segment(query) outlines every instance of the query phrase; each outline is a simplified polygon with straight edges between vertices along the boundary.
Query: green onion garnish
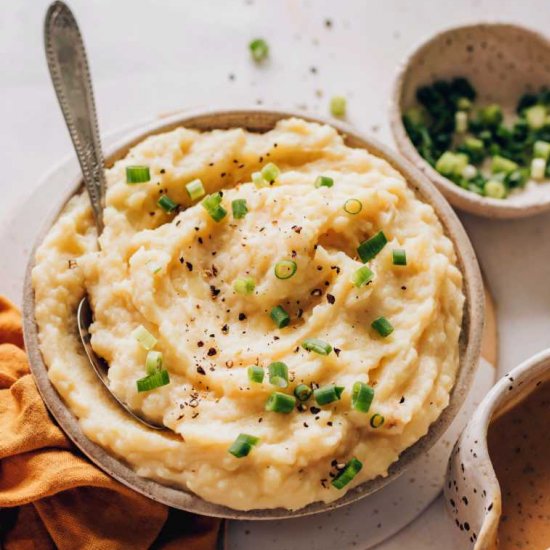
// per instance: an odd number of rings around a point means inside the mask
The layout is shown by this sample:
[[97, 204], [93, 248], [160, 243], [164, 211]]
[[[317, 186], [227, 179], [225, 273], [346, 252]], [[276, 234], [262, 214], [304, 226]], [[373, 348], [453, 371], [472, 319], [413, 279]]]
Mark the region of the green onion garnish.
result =
[[267, 187], [268, 183], [263, 177], [261, 172], [257, 171], [258, 172], [253, 172], [251, 175], [251, 179], [257, 188]]
[[148, 166], [127, 166], [126, 169], [126, 180], [128, 184], [133, 184], [142, 183], [150, 181], [150, 171]]
[[255, 288], [255, 280], [251, 277], [243, 277], [235, 280], [233, 288], [236, 293], [243, 295], [247, 295], [252, 294]]
[[349, 214], [355, 215], [359, 213], [362, 209], [362, 204], [360, 200], [353, 198], [347, 200], [344, 204], [344, 210]]
[[376, 413], [370, 417], [370, 425], [371, 427], [376, 429], [380, 427], [384, 424], [385, 418], [381, 414], [377, 413]]
[[341, 96], [333, 96], [330, 101], [330, 111], [333, 116], [338, 117], [344, 117], [346, 113], [346, 98]]
[[490, 180], [485, 183], [484, 190], [484, 194], [490, 198], [501, 199], [505, 198], [508, 192], [505, 184], [503, 182], [496, 180]]
[[286, 364], [280, 361], [271, 363], [268, 367], [269, 379], [270, 384], [274, 385], [281, 388], [286, 388], [288, 385], [288, 368]]
[[365, 383], [358, 381], [354, 383], [352, 390], [352, 408], [358, 411], [367, 413], [373, 401], [374, 395], [374, 389]]
[[371, 327], [377, 331], [382, 337], [386, 337], [390, 335], [394, 330], [394, 329], [390, 322], [384, 317], [381, 317], [372, 322]]
[[324, 187], [333, 187], [334, 183], [334, 182], [333, 178], [326, 176], [318, 176], [315, 181], [314, 184], [315, 188]]
[[279, 279], [283, 280], [288, 279], [293, 276], [296, 272], [297, 266], [296, 262], [289, 260], [283, 260], [276, 263], [274, 269], [275, 276]]
[[345, 388], [331, 384], [329, 385], [323, 386], [314, 390], [313, 394], [316, 401], [319, 405], [324, 405], [329, 404], [335, 401], [340, 400], [342, 394]]
[[253, 58], [255, 62], [260, 62], [267, 58], [269, 53], [269, 47], [267, 43], [264, 39], [259, 38], [252, 40], [249, 44], [249, 49]]
[[177, 209], [179, 205], [175, 202], [167, 195], [163, 195], [157, 200], [157, 205], [162, 208], [165, 212], [170, 213]]
[[312, 395], [312, 391], [311, 387], [305, 384], [299, 384], [294, 390], [294, 394], [297, 399], [302, 402], [307, 400]]
[[293, 396], [279, 392], [273, 392], [268, 398], [265, 404], [265, 409], [266, 411], [282, 413], [287, 414], [293, 411], [297, 399]]
[[269, 183], [273, 183], [280, 174], [280, 169], [273, 163], [269, 163], [263, 167], [261, 171], [261, 177]]
[[245, 217], [248, 212], [247, 204], [246, 203], [246, 199], [236, 199], [231, 202], [233, 217], [236, 219], [241, 219]]
[[141, 379], [137, 380], [137, 392], [143, 392], [150, 391], [170, 383], [169, 374], [167, 370], [160, 370], [156, 372], [145, 377]]
[[248, 434], [240, 433], [227, 451], [237, 458], [241, 458], [247, 456], [255, 445], [259, 442], [259, 438]]
[[222, 198], [222, 194], [218, 192], [208, 196], [203, 199], [201, 203], [212, 219], [217, 222], [221, 221], [226, 215], [227, 211], [221, 206]]
[[262, 383], [264, 378], [264, 369], [261, 367], [257, 365], [253, 365], [248, 367], [248, 379], [252, 382], [258, 383]]
[[404, 249], [396, 249], [392, 251], [393, 257], [393, 263], [394, 265], [405, 266], [407, 265], [406, 252]]
[[367, 262], [374, 258], [383, 248], [387, 244], [387, 239], [382, 230], [367, 240], [362, 242], [357, 249], [357, 252], [363, 263]]
[[532, 180], [540, 180], [544, 179], [546, 167], [546, 161], [542, 158], [533, 158], [531, 162], [531, 166], [530, 173]]
[[374, 274], [367, 266], [363, 266], [355, 271], [352, 277], [352, 282], [356, 287], [360, 287], [365, 285], [369, 283], [373, 278]]
[[199, 179], [195, 179], [189, 183], [185, 186], [191, 200], [195, 201], [201, 198], [205, 195], [205, 190], [202, 181]]
[[328, 343], [316, 338], [309, 338], [304, 340], [301, 345], [304, 349], [308, 351], [312, 351], [321, 355], [328, 355], [332, 350], [332, 346]]
[[336, 489], [341, 489], [354, 479], [355, 476], [359, 473], [362, 468], [362, 464], [357, 458], [353, 457], [345, 466], [343, 470], [339, 472], [337, 476], [332, 480], [332, 484]]
[[290, 322], [290, 317], [288, 313], [284, 309], [282, 306], [276, 306], [271, 309], [270, 316], [278, 328], [283, 328], [287, 326]]
[[146, 358], [146, 368], [147, 374], [151, 375], [158, 371], [162, 369], [163, 360], [163, 356], [161, 352], [157, 351], [149, 351]]
[[132, 335], [142, 347], [146, 350], [150, 350], [157, 344], [157, 340], [143, 325], [139, 325], [132, 333]]

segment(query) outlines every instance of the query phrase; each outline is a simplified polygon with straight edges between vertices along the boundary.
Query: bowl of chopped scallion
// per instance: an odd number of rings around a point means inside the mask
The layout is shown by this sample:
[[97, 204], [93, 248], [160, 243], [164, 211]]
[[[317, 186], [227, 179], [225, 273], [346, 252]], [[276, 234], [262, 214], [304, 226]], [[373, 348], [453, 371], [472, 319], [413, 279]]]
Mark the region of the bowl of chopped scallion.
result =
[[509, 218], [529, 216], [550, 209], [550, 61], [550, 42], [540, 34], [516, 25], [502, 24], [479, 24], [450, 29], [435, 36], [416, 49], [401, 67], [394, 86], [390, 113], [392, 130], [399, 150], [428, 176], [454, 206], [479, 215], [494, 218]]

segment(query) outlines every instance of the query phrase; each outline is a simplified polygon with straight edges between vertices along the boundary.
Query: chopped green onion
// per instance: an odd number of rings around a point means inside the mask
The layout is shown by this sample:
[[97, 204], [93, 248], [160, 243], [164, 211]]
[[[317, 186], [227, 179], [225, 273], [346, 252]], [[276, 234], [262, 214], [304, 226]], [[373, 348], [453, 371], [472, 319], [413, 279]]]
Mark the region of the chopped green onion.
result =
[[146, 358], [146, 368], [147, 374], [151, 375], [158, 371], [162, 370], [163, 360], [163, 354], [158, 351], [149, 351]]
[[332, 480], [332, 484], [335, 488], [340, 489], [344, 487], [355, 478], [362, 468], [362, 464], [357, 458], [353, 457], [345, 466], [343, 470], [339, 472], [337, 476]]
[[167, 370], [160, 370], [152, 374], [151, 374], [141, 379], [137, 380], [137, 391], [141, 393], [142, 392], [150, 391], [170, 383], [169, 374]]
[[352, 408], [358, 411], [366, 413], [369, 409], [371, 405], [374, 398], [374, 389], [365, 383], [358, 381], [354, 383], [352, 390]]
[[507, 190], [505, 185], [503, 182], [496, 180], [490, 180], [485, 183], [484, 190], [485, 195], [491, 198], [500, 199], [505, 198], [507, 194]]
[[261, 171], [261, 176], [269, 183], [273, 183], [277, 178], [280, 174], [280, 169], [273, 163], [269, 163], [263, 167]]
[[204, 185], [200, 179], [195, 179], [187, 184], [185, 186], [191, 200], [195, 201], [196, 200], [203, 197], [205, 193]]
[[546, 110], [545, 106], [536, 104], [531, 107], [527, 108], [524, 112], [527, 122], [530, 128], [534, 130], [538, 130], [542, 128], [545, 124], [546, 120]]
[[222, 196], [220, 192], [218, 192], [208, 196], [203, 199], [201, 203], [212, 219], [217, 222], [221, 221], [226, 215], [227, 211], [221, 206]]
[[246, 203], [246, 199], [236, 199], [232, 201], [232, 211], [234, 219], [243, 219], [248, 212], [247, 204]]
[[261, 367], [257, 365], [253, 365], [248, 367], [248, 379], [252, 382], [258, 383], [262, 383], [264, 378], [264, 369]]
[[479, 110], [478, 117], [479, 115], [479, 121], [483, 126], [490, 127], [496, 127], [501, 123], [503, 119], [503, 115], [502, 110], [500, 106], [496, 104], [491, 104]]
[[329, 404], [335, 401], [340, 400], [342, 394], [345, 388], [331, 384], [329, 385], [323, 386], [314, 390], [313, 394], [316, 401], [319, 405], [324, 405]]
[[406, 266], [407, 264], [406, 251], [403, 249], [396, 249], [392, 251], [393, 257], [393, 264], [395, 265], [402, 266]]
[[261, 174], [262, 173], [258, 171], [251, 174], [251, 179], [257, 188], [266, 187], [268, 184]]
[[446, 177], [460, 176], [463, 170], [467, 165], [469, 160], [467, 155], [462, 153], [454, 153], [450, 151], [445, 151], [437, 161], [434, 168], [441, 174]]
[[142, 183], [150, 181], [150, 171], [148, 166], [126, 166], [126, 180], [128, 184], [133, 184]]
[[384, 424], [385, 418], [381, 414], [377, 413], [376, 413], [370, 417], [370, 425], [371, 427], [376, 429], [380, 427]]
[[157, 344], [157, 340], [143, 325], [139, 325], [132, 333], [132, 335], [142, 347], [146, 350], [150, 350]]
[[510, 173], [519, 168], [518, 164], [511, 160], [506, 158], [499, 155], [496, 155], [492, 157], [491, 169], [493, 174], [503, 172], [506, 174]]
[[333, 96], [330, 101], [330, 111], [333, 116], [338, 117], [344, 117], [346, 113], [346, 109], [347, 103], [346, 98], [341, 96]]
[[265, 404], [265, 410], [271, 412], [275, 412], [287, 414], [293, 411], [294, 407], [296, 403], [296, 399], [294, 396], [286, 394], [279, 392], [272, 392], [268, 398]]
[[455, 114], [455, 129], [457, 133], [465, 133], [468, 128], [468, 116], [466, 112], [462, 111], [457, 111]]
[[294, 390], [294, 394], [297, 399], [302, 402], [307, 400], [312, 395], [312, 391], [311, 387], [305, 384], [299, 384]]
[[530, 173], [532, 179], [536, 180], [540, 180], [544, 179], [546, 166], [546, 161], [542, 158], [533, 158], [531, 164], [531, 169]]
[[157, 205], [162, 208], [165, 212], [170, 213], [177, 209], [179, 205], [175, 202], [167, 195], [163, 195], [157, 200]]
[[305, 340], [301, 344], [304, 349], [308, 351], [312, 351], [321, 355], [328, 355], [333, 350], [332, 346], [328, 343], [316, 338], [309, 338]]
[[281, 388], [286, 388], [288, 385], [288, 368], [286, 364], [280, 361], [271, 363], [268, 367], [269, 379], [270, 384], [277, 386]]
[[460, 97], [457, 102], [457, 108], [461, 111], [468, 111], [472, 108], [472, 104], [471, 100], [466, 97]]
[[462, 177], [466, 179], [466, 180], [470, 180], [477, 176], [478, 171], [476, 167], [471, 164], [467, 164], [469, 165], [465, 166], [461, 173]]
[[249, 44], [249, 49], [253, 58], [255, 62], [260, 62], [264, 60], [268, 57], [269, 53], [269, 47], [267, 43], [264, 39], [259, 38], [252, 40]]
[[357, 252], [363, 263], [367, 262], [374, 258], [383, 248], [387, 244], [387, 239], [382, 230], [369, 239], [362, 242], [357, 249]]
[[276, 263], [274, 269], [275, 276], [279, 279], [284, 280], [288, 279], [294, 275], [297, 270], [297, 265], [295, 261], [289, 260], [283, 260]]
[[359, 288], [369, 283], [373, 279], [374, 273], [367, 266], [363, 266], [355, 271], [352, 277], [352, 281], [355, 286]]
[[241, 458], [247, 456], [255, 445], [259, 442], [259, 438], [248, 434], [240, 433], [227, 451], [237, 458]]
[[377, 331], [382, 337], [386, 337], [390, 335], [394, 330], [394, 329], [390, 322], [384, 317], [380, 317], [371, 323], [371, 327]]
[[290, 322], [290, 317], [288, 313], [284, 309], [282, 306], [276, 306], [271, 309], [270, 316], [278, 328], [283, 328], [287, 326]]
[[352, 198], [353, 199], [348, 199], [344, 204], [344, 210], [349, 214], [355, 215], [362, 211], [362, 203], [358, 199]]
[[533, 156], [536, 158], [541, 158], [547, 161], [550, 159], [550, 142], [539, 140], [534, 143], [533, 150]]
[[315, 181], [314, 184], [315, 188], [324, 187], [333, 187], [334, 183], [334, 179], [327, 176], [318, 176]]
[[246, 295], [252, 294], [255, 288], [255, 280], [251, 277], [243, 277], [235, 280], [233, 288], [237, 294]]

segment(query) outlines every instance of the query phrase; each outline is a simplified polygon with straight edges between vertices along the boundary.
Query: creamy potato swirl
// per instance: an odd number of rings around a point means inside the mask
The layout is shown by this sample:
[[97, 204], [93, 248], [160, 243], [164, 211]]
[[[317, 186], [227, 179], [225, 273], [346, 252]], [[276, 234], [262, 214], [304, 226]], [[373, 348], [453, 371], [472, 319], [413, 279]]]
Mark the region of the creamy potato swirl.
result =
[[[458, 366], [458, 346], [464, 298], [454, 250], [431, 207], [417, 199], [402, 176], [386, 162], [361, 149], [348, 148], [333, 128], [296, 119], [281, 120], [272, 131], [260, 135], [237, 129], [202, 133], [182, 128], [145, 139], [106, 172], [108, 185], [105, 227], [98, 252], [89, 202], [84, 193], [72, 198], [38, 250], [33, 275], [41, 347], [52, 382], [79, 419], [87, 436], [129, 464], [142, 476], [181, 486], [212, 502], [239, 509], [286, 507], [294, 510], [316, 501], [331, 502], [359, 483], [384, 474], [400, 453], [420, 438], [447, 405]], [[273, 361], [285, 361], [289, 370], [289, 395], [297, 384], [345, 386], [341, 400], [321, 407], [312, 399], [288, 415], [264, 411], [265, 400], [274, 389], [266, 377], [261, 384], [249, 382], [247, 370], [250, 365], [268, 366]], [[136, 410], [169, 428], [164, 432], [151, 431], [131, 419], [104, 394], [84, 357], [75, 332], [75, 306], [87, 291], [95, 311], [92, 346], [110, 364], [109, 377], [113, 391]], [[171, 384], [139, 394], [135, 382], [144, 376], [146, 352], [131, 334], [141, 324], [159, 340], [155, 349], [162, 351]], [[353, 273], [364, 264], [357, 258], [357, 245], [382, 229], [389, 242], [368, 265], [374, 274], [372, 282], [358, 289], [352, 282]], [[191, 202], [184, 185], [200, 177], [208, 193], [223, 191], [222, 203], [229, 214], [216, 223], [199, 202]], [[361, 472], [341, 491], [330, 484], [336, 465], [353, 457], [364, 463]], [[351, 386], [358, 380], [375, 388], [374, 400], [367, 414], [351, 409]], [[261, 439], [248, 456], [236, 459], [227, 449], [241, 432]], [[259, 188], [251, 182], [251, 174], [271, 161], [282, 170], [274, 184]], [[149, 165], [152, 181], [135, 185], [126, 184], [127, 165]], [[300, 344], [309, 337], [321, 338], [336, 348], [327, 357], [304, 350]], [[297, 265], [295, 276], [282, 281], [273, 274], [276, 262], [291, 258]], [[278, 329], [268, 314], [280, 304], [292, 318], [289, 327]], [[384, 339], [369, 326], [380, 315], [390, 320], [395, 331]], [[241, 295], [233, 291], [236, 279], [251, 276], [257, 285], [251, 295]], [[160, 195], [167, 194], [182, 207], [176, 214], [166, 213], [156, 205]], [[241, 220], [231, 216], [231, 201], [245, 198], [249, 213]], [[352, 197], [363, 203], [359, 214], [347, 214], [342, 205]], [[392, 260], [393, 249], [406, 249], [407, 266], [395, 266]], [[316, 188], [313, 183], [319, 174], [333, 178], [334, 186]], [[375, 412], [386, 419], [380, 428], [372, 428], [369, 420]]]

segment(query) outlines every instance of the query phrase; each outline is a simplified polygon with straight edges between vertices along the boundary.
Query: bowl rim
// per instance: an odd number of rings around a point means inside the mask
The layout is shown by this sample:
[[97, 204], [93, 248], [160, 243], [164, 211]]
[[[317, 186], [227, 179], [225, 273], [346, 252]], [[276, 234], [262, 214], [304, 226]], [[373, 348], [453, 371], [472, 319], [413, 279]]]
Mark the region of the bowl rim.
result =
[[283, 508], [239, 510], [209, 502], [191, 492], [139, 476], [129, 465], [89, 439], [84, 433], [76, 416], [64, 402], [51, 382], [39, 347], [38, 330], [34, 314], [35, 307], [31, 273], [35, 263], [36, 250], [69, 199], [83, 187], [80, 173], [74, 178], [66, 194], [58, 201], [54, 210], [46, 219], [30, 254], [25, 276], [23, 296], [23, 318], [24, 338], [31, 370], [40, 393], [48, 408], [63, 430], [75, 444], [95, 465], [126, 486], [154, 500], [172, 507], [199, 514], [215, 517], [250, 520], [264, 520], [294, 518], [328, 511], [355, 501], [376, 491], [402, 473], [407, 466], [432, 447], [445, 431], [458, 412], [467, 394], [479, 360], [484, 319], [484, 296], [481, 276], [475, 253], [463, 226], [446, 200], [424, 175], [374, 139], [358, 133], [340, 122], [294, 112], [264, 109], [222, 110], [211, 108], [184, 112], [157, 120], [132, 132], [106, 149], [105, 160], [106, 167], [124, 156], [131, 147], [148, 136], [166, 132], [181, 126], [202, 130], [242, 127], [250, 131], [265, 132], [282, 119], [296, 117], [307, 121], [331, 125], [342, 135], [349, 146], [363, 148], [385, 160], [404, 176], [409, 186], [420, 199], [433, 207], [446, 235], [453, 243], [459, 268], [463, 276], [463, 291], [465, 298], [461, 331], [459, 367], [448, 405], [431, 425], [425, 435], [401, 453], [400, 457], [390, 467], [386, 476], [367, 481], [351, 489], [340, 498], [330, 503], [315, 502], [297, 510], [288, 510]]
[[509, 219], [527, 217], [550, 210], [550, 193], [546, 199], [532, 203], [524, 204], [513, 203], [509, 201], [480, 196], [472, 192], [463, 189], [447, 178], [438, 173], [418, 152], [410, 140], [402, 121], [401, 99], [404, 83], [411, 65], [435, 42], [441, 40], [458, 32], [481, 28], [493, 28], [512, 29], [526, 35], [544, 45], [550, 50], [550, 40], [540, 32], [516, 23], [486, 21], [480, 23], [460, 25], [447, 28], [417, 43], [399, 64], [394, 80], [390, 96], [389, 111], [390, 126], [394, 140], [399, 151], [434, 183], [451, 204], [465, 211], [485, 217], [497, 219]]

